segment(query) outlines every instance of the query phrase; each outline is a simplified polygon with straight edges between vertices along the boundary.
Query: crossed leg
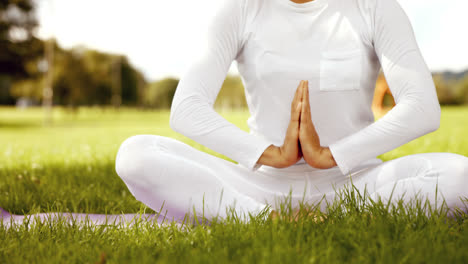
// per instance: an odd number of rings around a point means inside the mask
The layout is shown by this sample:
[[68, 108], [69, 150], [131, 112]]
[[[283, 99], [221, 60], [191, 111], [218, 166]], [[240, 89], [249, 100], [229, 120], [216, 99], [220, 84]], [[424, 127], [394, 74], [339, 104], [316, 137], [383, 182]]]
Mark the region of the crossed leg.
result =
[[[327, 200], [333, 199], [335, 191], [331, 192], [330, 187], [321, 192], [311, 188], [303, 189], [307, 183], [313, 183], [309, 172], [293, 180], [287, 176], [271, 177], [258, 171], [253, 172], [233, 163], [205, 153], [175, 139], [153, 135], [142, 135], [129, 138], [122, 145], [116, 161], [116, 170], [136, 198], [157, 211], [165, 201], [168, 214], [179, 219], [193, 207], [198, 212], [204, 212], [207, 217], [217, 216], [225, 217], [227, 207], [235, 203], [235, 212], [239, 214], [250, 212], [256, 213], [263, 209], [267, 204], [271, 205], [280, 198], [290, 195], [294, 204], [300, 201], [318, 202], [324, 195]], [[350, 178], [361, 193], [367, 191], [374, 200], [379, 196], [385, 201], [389, 199], [396, 201], [402, 198], [406, 203], [416, 197], [426, 199], [433, 205], [441, 205], [444, 199], [449, 208], [462, 208], [466, 205], [463, 198], [468, 198], [468, 157], [454, 153], [439, 152], [407, 155], [353, 172]], [[343, 186], [344, 181], [340, 180], [338, 188]], [[328, 175], [329, 179], [337, 176]], [[221, 193], [223, 198], [220, 203]]]
[[430, 153], [420, 153], [405, 156], [384, 162], [380, 164], [358, 172], [351, 176], [353, 184], [362, 192], [366, 189], [372, 199], [376, 199], [380, 196], [384, 202], [396, 202], [401, 199], [406, 203], [414, 199], [416, 196], [424, 201], [428, 201], [432, 207], [441, 205], [445, 201], [448, 208], [453, 209], [457, 208], [467, 212], [468, 186], [468, 157], [454, 153], [442, 152], [434, 152]]
[[[116, 171], [135, 198], [168, 218], [179, 222], [184, 220], [187, 214], [195, 212], [209, 218], [218, 216], [223, 218], [233, 211], [237, 216], [248, 216], [248, 212], [255, 214], [265, 209], [266, 205], [273, 205], [280, 198], [289, 196], [296, 206], [299, 201], [318, 202], [324, 197], [331, 201], [334, 197], [336, 191], [330, 191], [333, 180], [340, 182], [338, 189], [350, 179], [361, 193], [367, 191], [373, 199], [380, 197], [384, 200], [396, 200], [403, 198], [405, 202], [410, 200], [417, 195], [421, 198], [427, 198], [432, 205], [442, 204], [442, 198], [450, 208], [467, 208], [463, 198], [468, 198], [468, 157], [457, 154], [444, 152], [434, 153], [423, 153], [404, 156], [396, 159], [369, 166], [351, 173], [351, 177], [336, 174], [337, 170], [330, 170], [331, 174], [324, 177], [326, 185], [321, 191], [305, 185], [314, 183], [313, 172], [300, 173], [292, 177], [286, 175], [272, 176], [259, 171], [253, 172], [236, 164], [198, 150], [178, 140], [158, 135], [137, 135], [129, 138], [122, 143], [116, 158]], [[95, 215], [90, 220], [100, 223], [105, 215]], [[125, 219], [114, 214], [111, 219]], [[155, 218], [154, 214], [146, 217]], [[77, 214], [71, 216], [84, 217]], [[436, 200], [436, 185], [438, 194]]]
[[171, 219], [182, 222], [187, 213], [191, 214], [195, 211], [197, 215], [202, 215], [207, 218], [218, 216], [224, 218], [229, 214], [228, 210], [233, 210], [239, 216], [248, 216], [248, 213], [257, 213], [265, 209], [266, 205], [240, 192], [239, 188], [249, 188], [249, 183], [242, 178], [234, 171], [239, 168], [236, 164], [198, 150], [178, 140], [157, 135], [138, 135], [129, 138], [122, 143], [116, 158], [116, 170], [135, 198], [156, 211], [162, 210], [161, 214], [165, 215]]

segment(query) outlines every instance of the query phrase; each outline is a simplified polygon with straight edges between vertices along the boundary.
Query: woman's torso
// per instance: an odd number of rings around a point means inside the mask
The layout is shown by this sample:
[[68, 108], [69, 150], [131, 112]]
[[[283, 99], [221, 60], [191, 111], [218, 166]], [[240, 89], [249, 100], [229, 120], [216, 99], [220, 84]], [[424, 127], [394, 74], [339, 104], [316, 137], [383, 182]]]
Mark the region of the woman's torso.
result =
[[[247, 103], [251, 114], [248, 123], [251, 133], [263, 136], [278, 146], [282, 145], [290, 118], [290, 106], [295, 91], [300, 80], [309, 80], [309, 89], [312, 118], [322, 145], [327, 146], [333, 142], [353, 133], [374, 122], [374, 118], [371, 106], [376, 79], [380, 69], [380, 65], [373, 49], [371, 38], [371, 29], [366, 19], [365, 9], [359, 5], [357, 0], [316, 0], [303, 4], [297, 4], [287, 0], [246, 0], [247, 13], [244, 24], [243, 46], [236, 59], [241, 77], [245, 87]], [[305, 163], [303, 159], [298, 163]]]

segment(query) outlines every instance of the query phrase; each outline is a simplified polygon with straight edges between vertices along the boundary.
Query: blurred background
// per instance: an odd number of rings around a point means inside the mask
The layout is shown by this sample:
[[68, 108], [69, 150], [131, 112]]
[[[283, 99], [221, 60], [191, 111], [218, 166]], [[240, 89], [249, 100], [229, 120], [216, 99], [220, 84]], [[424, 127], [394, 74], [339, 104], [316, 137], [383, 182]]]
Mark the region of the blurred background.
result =
[[[75, 111], [80, 106], [116, 107], [126, 106], [144, 109], [169, 109], [178, 79], [188, 66], [187, 62], [200, 50], [200, 38], [219, 1], [196, 0], [164, 1], [60, 0], [0, 0], [0, 104], [24, 108], [34, 106], [62, 106]], [[468, 24], [464, 12], [468, 7], [467, 1], [457, 0], [440, 1], [398, 0], [410, 18], [423, 55], [433, 75], [441, 105], [457, 105], [468, 104], [468, 35], [465, 28]], [[233, 65], [216, 102], [215, 109], [246, 108], [242, 84]], [[377, 81], [373, 109], [377, 116], [395, 104], [383, 76]]]

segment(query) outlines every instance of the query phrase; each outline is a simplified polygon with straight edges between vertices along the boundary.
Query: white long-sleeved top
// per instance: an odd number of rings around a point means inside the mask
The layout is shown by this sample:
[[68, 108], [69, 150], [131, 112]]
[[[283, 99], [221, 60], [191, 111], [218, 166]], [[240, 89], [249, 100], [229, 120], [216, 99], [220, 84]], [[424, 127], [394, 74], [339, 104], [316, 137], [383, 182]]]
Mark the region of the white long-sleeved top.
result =
[[[431, 74], [420, 52], [408, 17], [396, 0], [317, 0], [301, 4], [286, 0], [225, 0], [209, 27], [205, 49], [182, 77], [178, 86], [171, 106], [170, 125], [172, 129], [236, 161], [250, 170], [257, 170], [261, 165], [257, 160], [271, 143], [279, 147], [283, 144], [290, 118], [290, 105], [300, 80], [308, 80], [312, 119], [323, 147], [328, 146], [341, 172], [346, 175], [360, 164], [437, 129], [440, 121], [440, 108]], [[251, 132], [245, 132], [215, 112], [213, 105], [233, 60], [236, 61], [245, 89], [246, 98], [251, 116], [247, 122]], [[376, 80], [381, 67], [397, 106], [375, 122], [371, 108]], [[302, 158], [298, 163], [306, 162]]]

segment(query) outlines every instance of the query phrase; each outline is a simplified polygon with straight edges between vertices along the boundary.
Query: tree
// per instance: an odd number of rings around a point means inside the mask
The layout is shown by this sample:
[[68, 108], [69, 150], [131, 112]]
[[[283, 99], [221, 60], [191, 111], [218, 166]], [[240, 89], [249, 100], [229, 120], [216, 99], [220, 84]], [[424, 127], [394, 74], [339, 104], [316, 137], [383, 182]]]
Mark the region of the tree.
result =
[[463, 78], [459, 80], [455, 86], [455, 95], [457, 99], [458, 103], [463, 104], [468, 104], [468, 74], [466, 74]]
[[35, 72], [30, 70], [30, 62], [43, 55], [43, 42], [34, 36], [33, 32], [37, 25], [37, 20], [34, 13], [34, 4], [32, 0], [16, 0], [14, 1], [0, 0], [0, 79], [0, 104], [5, 103], [12, 103], [13, 99], [9, 95], [10, 84], [14, 80], [22, 79], [27, 77], [31, 77]]
[[167, 78], [148, 84], [145, 90], [143, 98], [143, 102], [144, 106], [148, 107], [152, 107], [162, 109], [166, 109], [170, 108], [172, 101], [174, 95], [179, 82], [179, 80], [174, 78]]
[[215, 102], [214, 107], [217, 109], [225, 109], [229, 110], [236, 109], [246, 108], [247, 106], [245, 95], [244, 87], [241, 80], [239, 76], [234, 76], [228, 75], [224, 81], [221, 89]]
[[[136, 105], [139, 99], [139, 93], [138, 88], [144, 85], [145, 81], [142, 74], [131, 65], [125, 56], [105, 53], [80, 47], [76, 47], [70, 50], [61, 49], [56, 43], [54, 46], [54, 65], [52, 73], [52, 81], [54, 89], [54, 104], [71, 106], [88, 105], [108, 105], [112, 103], [112, 97], [114, 96], [115, 72], [115, 68], [119, 67], [118, 71], [119, 95], [123, 104]], [[42, 89], [44, 86], [44, 74], [40, 74], [36, 77], [14, 82], [11, 92], [12, 96], [17, 97], [26, 97], [33, 98], [37, 101], [42, 100]], [[40, 60], [34, 62], [33, 65], [40, 65]], [[119, 60], [118, 64], [114, 63]]]
[[433, 80], [435, 85], [438, 98], [440, 105], [457, 104], [456, 100], [453, 87], [453, 81], [446, 80], [443, 76], [439, 74], [435, 74], [434, 76], [433, 74]]

